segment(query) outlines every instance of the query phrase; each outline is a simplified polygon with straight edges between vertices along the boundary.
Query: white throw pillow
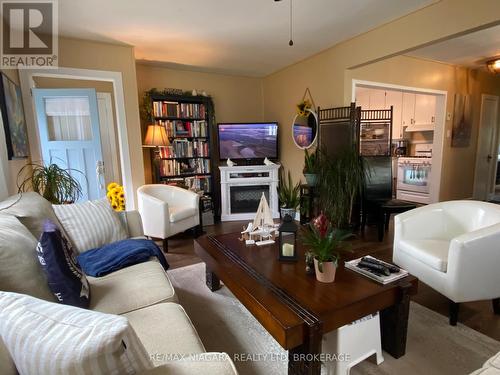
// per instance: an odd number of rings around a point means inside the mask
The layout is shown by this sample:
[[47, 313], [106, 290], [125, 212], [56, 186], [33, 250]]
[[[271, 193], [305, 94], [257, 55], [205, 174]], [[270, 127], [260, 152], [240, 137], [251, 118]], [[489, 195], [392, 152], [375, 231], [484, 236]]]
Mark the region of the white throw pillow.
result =
[[70, 306], [48, 302], [25, 295], [0, 291], [0, 335], [12, 358], [20, 374], [40, 375], [77, 374], [137, 374], [152, 368], [153, 366], [144, 347], [126, 318], [121, 316], [102, 313]]
[[107, 199], [99, 199], [101, 200], [89, 201], [82, 203], [63, 205], [54, 205], [53, 207], [59, 221], [78, 252], [81, 253], [88, 250], [101, 247], [106, 244], [128, 238], [117, 212], [112, 209]]

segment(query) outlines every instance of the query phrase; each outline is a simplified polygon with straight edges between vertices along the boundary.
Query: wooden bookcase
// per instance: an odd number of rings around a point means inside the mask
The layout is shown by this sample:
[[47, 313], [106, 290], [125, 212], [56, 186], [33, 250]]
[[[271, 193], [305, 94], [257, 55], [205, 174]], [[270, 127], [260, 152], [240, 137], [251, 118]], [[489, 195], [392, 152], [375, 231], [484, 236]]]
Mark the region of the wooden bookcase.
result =
[[184, 95], [167, 95], [152, 93], [150, 97], [151, 101], [151, 115], [153, 122], [164, 126], [170, 142], [170, 147], [159, 147], [159, 155], [151, 152], [151, 162], [153, 173], [153, 183], [174, 184], [187, 187], [198, 191], [202, 189], [204, 193], [200, 203], [203, 212], [212, 211], [217, 218], [218, 194], [215, 190], [215, 149], [213, 129], [214, 123], [213, 103], [211, 97]]

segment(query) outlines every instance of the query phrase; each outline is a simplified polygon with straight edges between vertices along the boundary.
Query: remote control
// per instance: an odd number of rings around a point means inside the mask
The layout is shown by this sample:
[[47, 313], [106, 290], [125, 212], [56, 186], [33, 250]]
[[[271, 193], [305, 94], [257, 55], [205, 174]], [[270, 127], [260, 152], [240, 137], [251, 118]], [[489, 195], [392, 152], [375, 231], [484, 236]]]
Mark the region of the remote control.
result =
[[368, 268], [368, 269], [377, 271], [385, 275], [386, 276], [390, 276], [391, 273], [389, 269], [386, 267], [382, 265], [373, 263], [371, 262], [366, 262], [365, 260], [361, 260], [358, 264], [359, 267]]
[[362, 261], [371, 263], [385, 267], [388, 269], [389, 269], [390, 273], [396, 273], [400, 272], [400, 269], [397, 267], [393, 265], [383, 263], [373, 258], [368, 257], [364, 257], [363, 256]]

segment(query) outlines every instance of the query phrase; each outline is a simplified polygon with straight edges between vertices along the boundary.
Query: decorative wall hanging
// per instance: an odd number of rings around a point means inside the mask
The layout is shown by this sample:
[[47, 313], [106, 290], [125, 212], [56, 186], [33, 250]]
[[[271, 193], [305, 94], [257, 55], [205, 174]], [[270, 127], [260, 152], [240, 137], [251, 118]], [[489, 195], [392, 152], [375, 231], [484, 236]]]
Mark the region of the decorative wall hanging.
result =
[[297, 106], [297, 113], [294, 118], [292, 126], [292, 134], [293, 140], [296, 146], [301, 149], [307, 149], [313, 146], [317, 139], [318, 131], [318, 116], [314, 110], [315, 104], [311, 94], [309, 88], [306, 88], [302, 100]]
[[0, 82], [0, 107], [5, 133], [6, 142], [9, 160], [19, 158], [26, 158], [29, 154], [28, 139], [21, 92], [20, 88], [4, 74], [2, 72]]
[[452, 133], [451, 147], [468, 147], [470, 144], [472, 125], [472, 118], [471, 114], [472, 110], [471, 101], [471, 96], [469, 95], [455, 94], [454, 107], [454, 111]]

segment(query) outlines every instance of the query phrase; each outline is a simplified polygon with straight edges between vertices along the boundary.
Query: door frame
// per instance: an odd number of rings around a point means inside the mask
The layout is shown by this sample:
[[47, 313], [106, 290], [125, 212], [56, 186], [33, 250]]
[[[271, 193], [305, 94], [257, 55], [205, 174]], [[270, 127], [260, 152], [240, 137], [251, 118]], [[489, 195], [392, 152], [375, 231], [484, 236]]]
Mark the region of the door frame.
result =
[[476, 152], [475, 169], [474, 177], [473, 194], [474, 198], [479, 199], [484, 199], [484, 197], [478, 197], [478, 191], [477, 186], [479, 182], [478, 170], [478, 166], [481, 161], [479, 159], [480, 155], [479, 151], [481, 146], [481, 134], [483, 119], [483, 104], [486, 99], [492, 99], [497, 102], [496, 117], [497, 124], [493, 129], [493, 139], [492, 144], [496, 145], [494, 155], [495, 161], [490, 167], [488, 174], [488, 185], [489, 185], [486, 198], [488, 200], [492, 198], [495, 194], [496, 182], [495, 184], [500, 142], [500, 97], [496, 95], [485, 94], [481, 94], [481, 101], [478, 136]]
[[352, 79], [351, 92], [351, 102], [355, 102], [356, 88], [359, 86], [382, 89], [386, 89], [399, 90], [419, 94], [431, 94], [436, 96], [436, 117], [435, 128], [433, 136], [432, 157], [432, 165], [430, 194], [430, 203], [440, 202], [440, 191], [442, 174], [443, 154], [445, 143], [446, 115], [447, 99], [448, 91], [408, 86], [356, 79]]
[[130, 197], [127, 201], [127, 210], [131, 210], [135, 209], [135, 193], [133, 189], [133, 183], [129, 150], [129, 144], [127, 131], [124, 92], [121, 72], [58, 67], [57, 69], [31, 69], [29, 70], [19, 69], [19, 76], [25, 111], [30, 147], [31, 158], [37, 160], [41, 160], [40, 140], [38, 133], [38, 125], [35, 113], [34, 104], [31, 94], [31, 89], [36, 87], [33, 77], [42, 77], [86, 80], [111, 82], [113, 86], [113, 92], [115, 100], [115, 116], [118, 133], [121, 172], [125, 194]]

